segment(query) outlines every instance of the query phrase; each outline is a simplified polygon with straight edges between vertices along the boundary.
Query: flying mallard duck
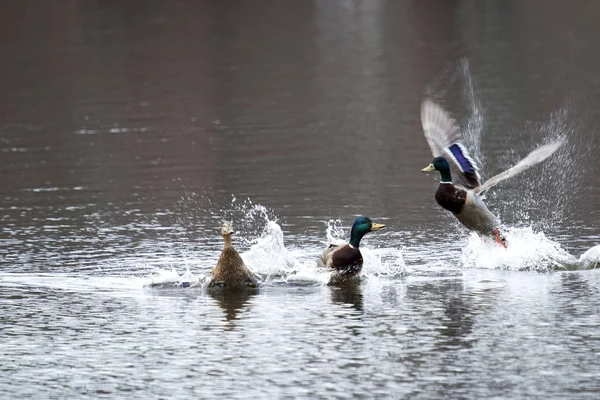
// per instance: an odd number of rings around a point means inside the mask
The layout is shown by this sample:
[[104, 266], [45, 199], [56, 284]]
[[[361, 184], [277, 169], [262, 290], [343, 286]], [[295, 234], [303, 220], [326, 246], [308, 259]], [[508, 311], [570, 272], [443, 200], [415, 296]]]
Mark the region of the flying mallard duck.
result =
[[371, 231], [383, 229], [386, 225], [374, 223], [368, 218], [362, 216], [355, 219], [351, 230], [349, 244], [341, 245], [330, 244], [323, 252], [318, 262], [318, 266], [332, 269], [338, 276], [349, 277], [356, 275], [361, 271], [363, 264], [363, 260], [362, 255], [359, 249], [359, 245], [361, 240], [364, 235]]
[[429, 99], [424, 99], [421, 108], [421, 116], [424, 133], [434, 158], [431, 164], [421, 171], [427, 172], [436, 170], [440, 172], [441, 180], [435, 195], [436, 202], [446, 210], [451, 211], [458, 220], [468, 228], [477, 232], [481, 235], [492, 238], [505, 247], [506, 243], [498, 228], [498, 220], [487, 208], [481, 197], [482, 193], [498, 183], [519, 173], [541, 162], [552, 155], [563, 143], [563, 139], [539, 147], [530, 153], [518, 163], [509, 169], [491, 178], [482, 184], [479, 169], [462, 142], [462, 137], [456, 122], [443, 108]]
[[233, 287], [258, 287], [258, 278], [246, 266], [242, 258], [232, 245], [232, 236], [234, 233], [231, 222], [225, 222], [222, 226], [221, 231], [224, 241], [224, 247], [215, 269], [212, 272], [213, 279], [210, 284], [209, 287], [217, 286], [230, 288]]

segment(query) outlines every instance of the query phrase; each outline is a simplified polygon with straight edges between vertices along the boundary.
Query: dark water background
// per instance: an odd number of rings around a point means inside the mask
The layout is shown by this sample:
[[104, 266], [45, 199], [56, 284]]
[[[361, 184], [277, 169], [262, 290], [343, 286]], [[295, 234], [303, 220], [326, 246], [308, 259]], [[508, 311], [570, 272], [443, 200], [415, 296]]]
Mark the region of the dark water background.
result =
[[[595, 398], [600, 387], [600, 277], [596, 271], [565, 272], [556, 255], [577, 257], [600, 242], [599, 124], [600, 82], [600, 4], [592, 1], [332, 1], [266, 1], [118, 1], [6, 2], [0, 15], [0, 330], [0, 393], [9, 398], [285, 397], [530, 398]], [[498, 268], [475, 268], [497, 253], [464, 253], [475, 240], [437, 207], [433, 198], [436, 182], [419, 172], [432, 158], [422, 133], [419, 110], [424, 92], [434, 95], [458, 117], [487, 177], [502, 171], [543, 141], [563, 135], [569, 143], [550, 161], [502, 184], [488, 196], [488, 203], [507, 226], [526, 230], [527, 241], [543, 236], [542, 258], [524, 263], [526, 248]], [[236, 240], [240, 251], [248, 251], [271, 219], [282, 227], [287, 251], [311, 274], [312, 261], [319, 254], [328, 224], [342, 226], [342, 237], [357, 214], [366, 214], [389, 228], [364, 240], [375, 261], [360, 284], [345, 288], [311, 285], [271, 284], [248, 296], [220, 297], [197, 291], [143, 289], [144, 280], [157, 268], [204, 275], [214, 266], [222, 244], [216, 228], [224, 218], [233, 219], [241, 234]], [[278, 268], [263, 256], [261, 269]]]

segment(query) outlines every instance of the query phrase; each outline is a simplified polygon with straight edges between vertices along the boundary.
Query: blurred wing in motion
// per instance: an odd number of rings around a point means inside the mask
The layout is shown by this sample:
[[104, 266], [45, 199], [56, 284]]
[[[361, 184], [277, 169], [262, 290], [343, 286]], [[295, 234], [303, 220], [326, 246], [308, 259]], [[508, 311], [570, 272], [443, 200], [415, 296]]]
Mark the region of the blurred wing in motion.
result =
[[513, 167], [491, 178], [479, 187], [473, 190], [476, 193], [485, 191], [504, 180], [514, 176], [539, 163], [545, 160], [553, 154], [564, 144], [565, 140], [561, 138], [561, 139], [539, 147], [530, 153]]
[[462, 185], [467, 188], [472, 189], [479, 187], [481, 178], [479, 174], [479, 170], [475, 162], [462, 142], [462, 137], [458, 126], [456, 122], [449, 114], [449, 113], [436, 103], [427, 98], [423, 100], [421, 107], [421, 116], [424, 134], [434, 157], [444, 157], [450, 162], [453, 183]]

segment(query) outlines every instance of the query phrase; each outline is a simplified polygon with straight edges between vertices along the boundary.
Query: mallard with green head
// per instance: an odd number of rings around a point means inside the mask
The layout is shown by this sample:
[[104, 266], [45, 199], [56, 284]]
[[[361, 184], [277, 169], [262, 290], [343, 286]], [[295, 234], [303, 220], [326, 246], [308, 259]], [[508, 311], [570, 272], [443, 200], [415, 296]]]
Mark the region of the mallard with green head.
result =
[[232, 235], [235, 233], [230, 222], [225, 222], [222, 226], [221, 231], [224, 241], [224, 246], [220, 257], [215, 268], [212, 272], [212, 280], [209, 287], [217, 286], [226, 288], [245, 287], [258, 287], [259, 278], [247, 268], [243, 260], [232, 244]]
[[498, 228], [498, 220], [489, 210], [481, 198], [481, 194], [496, 184], [525, 170], [541, 162], [551, 156], [563, 144], [563, 140], [559, 140], [540, 146], [511, 168], [497, 175], [482, 183], [478, 167], [462, 142], [462, 137], [456, 121], [440, 106], [429, 99], [425, 99], [422, 104], [421, 115], [424, 133], [434, 158], [430, 165], [422, 170], [423, 172], [438, 171], [441, 177], [440, 183], [435, 195], [436, 202], [443, 208], [451, 212], [465, 226], [483, 236], [492, 238], [505, 247], [506, 243]]
[[383, 229], [385, 225], [372, 222], [369, 218], [361, 216], [356, 218], [351, 229], [349, 243], [341, 245], [330, 244], [323, 252], [318, 262], [318, 266], [332, 269], [337, 276], [350, 277], [357, 275], [361, 271], [363, 264], [363, 258], [359, 248], [361, 239], [369, 232]]

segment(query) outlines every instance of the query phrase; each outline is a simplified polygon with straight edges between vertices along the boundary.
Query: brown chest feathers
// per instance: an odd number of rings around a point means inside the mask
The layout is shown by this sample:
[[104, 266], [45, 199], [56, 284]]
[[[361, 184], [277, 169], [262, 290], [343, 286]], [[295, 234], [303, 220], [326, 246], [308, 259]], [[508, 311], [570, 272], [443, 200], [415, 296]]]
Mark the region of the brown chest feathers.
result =
[[256, 280], [251, 272], [245, 265], [239, 253], [232, 247], [226, 246], [223, 250], [216, 267], [212, 273], [213, 279], [210, 286], [223, 286], [227, 287], [244, 286], [256, 286]]
[[435, 198], [438, 204], [445, 209], [454, 213], [455, 214], [459, 214], [462, 210], [467, 198], [467, 193], [465, 189], [456, 188], [453, 184], [445, 183], [440, 183], [437, 190], [435, 194]]

